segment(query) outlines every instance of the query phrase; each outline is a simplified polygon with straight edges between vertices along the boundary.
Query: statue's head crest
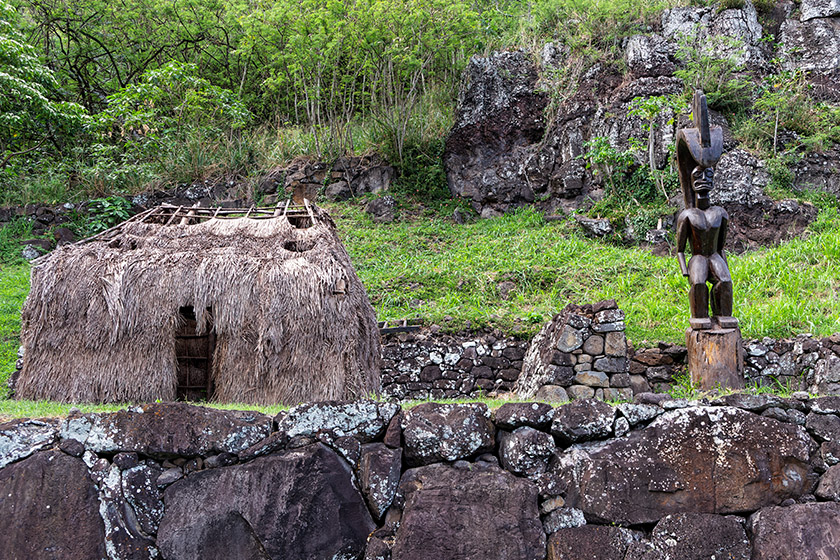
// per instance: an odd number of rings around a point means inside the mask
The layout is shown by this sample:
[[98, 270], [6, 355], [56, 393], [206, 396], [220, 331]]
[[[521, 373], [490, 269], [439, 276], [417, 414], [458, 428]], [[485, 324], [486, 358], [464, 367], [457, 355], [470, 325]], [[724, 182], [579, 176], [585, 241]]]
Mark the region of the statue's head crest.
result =
[[696, 168], [714, 168], [722, 154], [723, 144], [723, 136], [721, 128], [717, 126], [710, 126], [709, 112], [705, 95], [703, 91], [699, 89], [695, 91], [691, 104], [693, 127], [680, 129], [677, 134], [677, 160], [686, 207], [694, 207], [694, 197], [691, 182], [691, 172]]

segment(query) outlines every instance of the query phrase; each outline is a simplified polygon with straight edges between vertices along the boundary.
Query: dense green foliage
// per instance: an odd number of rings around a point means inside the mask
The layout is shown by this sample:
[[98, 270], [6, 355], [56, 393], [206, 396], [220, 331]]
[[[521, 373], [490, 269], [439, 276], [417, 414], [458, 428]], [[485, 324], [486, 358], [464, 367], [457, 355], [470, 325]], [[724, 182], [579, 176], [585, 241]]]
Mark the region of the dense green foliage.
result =
[[[451, 124], [460, 73], [470, 56], [495, 48], [519, 46], [535, 49], [549, 39], [572, 47], [569, 68], [560, 71], [551, 89], [575, 83], [574, 76], [598, 60], [617, 64], [620, 39], [643, 30], [671, 0], [641, 4], [627, 0], [562, 0], [454, 2], [439, 0], [279, 0], [275, 2], [130, 0], [114, 3], [101, 0], [3, 0], [3, 51], [18, 50], [27, 68], [27, 86], [38, 92], [25, 135], [2, 149], [18, 156], [0, 179], [0, 203], [77, 199], [138, 191], [150, 187], [227, 177], [245, 179], [302, 153], [323, 157], [376, 150], [385, 153], [406, 174], [405, 191], [426, 194], [418, 185], [422, 177], [433, 177], [431, 190], [440, 190], [440, 145]], [[0, 57], [0, 75], [22, 64]]]
[[83, 108], [78, 104], [57, 100], [59, 85], [51, 70], [39, 60], [34, 49], [26, 43], [23, 35], [19, 28], [19, 20], [14, 8], [0, 0], [0, 172], [4, 171], [11, 160], [34, 151], [48, 141], [58, 146], [70, 135], [79, 130], [85, 122]]

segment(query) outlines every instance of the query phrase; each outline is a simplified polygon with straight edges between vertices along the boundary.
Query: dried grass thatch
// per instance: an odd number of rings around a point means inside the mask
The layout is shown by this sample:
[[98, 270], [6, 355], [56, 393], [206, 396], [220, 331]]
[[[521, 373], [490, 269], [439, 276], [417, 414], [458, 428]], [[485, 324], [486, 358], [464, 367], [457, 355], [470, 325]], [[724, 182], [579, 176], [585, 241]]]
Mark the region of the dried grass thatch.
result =
[[[15, 392], [18, 398], [81, 402], [110, 402], [175, 400], [177, 379], [174, 333], [180, 321], [179, 307], [194, 306], [199, 334], [213, 327], [217, 341], [213, 358], [214, 400], [222, 402], [281, 403], [291, 404], [309, 400], [349, 399], [378, 391], [380, 345], [374, 310], [328, 215], [313, 205], [303, 217], [289, 218], [263, 211], [262, 219], [205, 216], [203, 220], [186, 217], [186, 211], [151, 212], [161, 224], [148, 217], [123, 224], [118, 231], [76, 245], [64, 246], [41, 260], [32, 270], [31, 290], [23, 310], [24, 367]], [[208, 326], [207, 307], [212, 309], [212, 326]], [[310, 221], [311, 227], [295, 227], [302, 222]]]

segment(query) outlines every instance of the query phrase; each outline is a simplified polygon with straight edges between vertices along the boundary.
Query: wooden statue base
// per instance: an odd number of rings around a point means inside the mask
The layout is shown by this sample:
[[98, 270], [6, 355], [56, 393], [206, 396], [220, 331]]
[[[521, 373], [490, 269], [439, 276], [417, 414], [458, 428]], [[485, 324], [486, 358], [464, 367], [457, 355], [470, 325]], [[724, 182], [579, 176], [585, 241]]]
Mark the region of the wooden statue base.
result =
[[718, 388], [729, 389], [745, 389], [745, 382], [743, 373], [744, 367], [744, 361], [740, 330], [736, 328], [714, 328], [712, 329], [690, 329], [686, 330], [687, 363], [692, 383], [701, 390], [710, 390]]

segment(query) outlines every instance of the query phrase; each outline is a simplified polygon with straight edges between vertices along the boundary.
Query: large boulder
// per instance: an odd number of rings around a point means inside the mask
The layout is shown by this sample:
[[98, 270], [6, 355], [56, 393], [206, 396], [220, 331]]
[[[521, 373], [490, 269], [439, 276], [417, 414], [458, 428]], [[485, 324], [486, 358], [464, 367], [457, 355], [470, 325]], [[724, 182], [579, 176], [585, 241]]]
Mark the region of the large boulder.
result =
[[403, 434], [405, 460], [411, 466], [418, 466], [436, 462], [464, 459], [492, 450], [495, 443], [495, 428], [490, 419], [490, 411], [484, 403], [466, 404], [451, 404], [425, 403], [405, 411], [401, 423]]
[[624, 560], [629, 547], [640, 539], [640, 534], [624, 528], [604, 526], [586, 525], [585, 526], [562, 529], [552, 534], [548, 541], [547, 560], [584, 559], [613, 560]]
[[764, 194], [763, 189], [770, 182], [770, 175], [761, 161], [751, 154], [743, 150], [737, 149], [727, 152], [722, 156], [715, 169], [714, 188], [710, 194], [712, 204], [725, 206], [735, 204], [750, 207], [765, 204], [771, 200]]
[[361, 400], [363, 401], [343, 402], [332, 401], [299, 405], [289, 410], [287, 414], [277, 417], [278, 428], [281, 432], [285, 432], [290, 438], [298, 436], [313, 436], [319, 434], [328, 434], [333, 438], [352, 436], [365, 444], [383, 435], [389, 423], [399, 410], [398, 404]]
[[166, 510], [158, 532], [157, 544], [166, 559], [220, 558], [217, 545], [227, 542], [234, 544], [249, 558], [305, 558], [310, 559], [357, 558], [362, 554], [368, 536], [376, 527], [355, 484], [349, 466], [328, 448], [319, 443], [290, 451], [258, 458], [248, 463], [198, 472], [169, 486], [164, 495]]
[[840, 18], [817, 18], [802, 22], [793, 18], [785, 20], [781, 27], [781, 51], [785, 68], [789, 70], [797, 69], [820, 72], [833, 72], [840, 66]]
[[0, 469], [10, 463], [24, 458], [52, 444], [56, 441], [58, 433], [58, 422], [54, 420], [14, 420], [0, 425]]
[[551, 428], [551, 432], [562, 445], [597, 439], [602, 439], [612, 435], [617, 410], [610, 405], [600, 401], [589, 399], [582, 399], [556, 408]]
[[392, 503], [400, 480], [402, 453], [401, 449], [392, 449], [381, 443], [372, 443], [362, 447], [358, 471], [360, 488], [374, 517], [381, 520], [387, 509]]
[[752, 511], [810, 493], [816, 480], [809, 461], [813, 442], [804, 428], [730, 407], [691, 407], [666, 412], [643, 429], [630, 432], [626, 437], [599, 443], [591, 442], [572, 446], [563, 453], [547, 474], [555, 487], [560, 489], [567, 505], [582, 510], [588, 519], [606, 523], [635, 524], [652, 523], [671, 513], [685, 512], [726, 514]]
[[549, 458], [553, 454], [555, 447], [553, 438], [548, 434], [527, 426], [515, 429], [512, 433], [502, 432], [499, 445], [499, 459], [502, 467], [511, 472], [518, 475], [531, 477], [540, 474], [546, 470]]
[[832, 17], [840, 16], [840, 0], [803, 0], [800, 7], [801, 12], [800, 21], [806, 21], [810, 19]]
[[702, 54], [718, 58], [731, 58], [738, 66], [751, 65], [760, 65], [766, 59], [760, 48], [764, 30], [758, 20], [756, 9], [750, 0], [746, 0], [742, 8], [719, 10], [717, 6], [674, 8], [663, 12], [662, 21], [663, 36], [674, 42], [687, 41], [692, 48], [699, 49]]
[[753, 545], [752, 560], [787, 560], [795, 558], [821, 559], [840, 558], [840, 504], [833, 502], [800, 504], [784, 507], [768, 507], [757, 512], [749, 520]]
[[534, 202], [534, 193], [524, 174], [528, 146], [540, 140], [544, 130], [543, 112], [548, 100], [547, 94], [537, 91], [537, 69], [526, 52], [516, 51], [495, 53], [487, 57], [472, 57], [464, 73], [455, 124], [447, 139], [443, 159], [449, 186], [453, 195], [470, 199], [475, 209], [485, 216], [491, 216], [513, 205]]
[[391, 556], [393, 560], [437, 560], [451, 558], [462, 560], [543, 560], [545, 553], [545, 539], [537, 508], [537, 489], [533, 484], [491, 465], [477, 463], [467, 470], [438, 464], [408, 470], [403, 476], [399, 490], [403, 509], [395, 544]]
[[750, 560], [751, 547], [741, 520], [730, 516], [726, 517], [712, 514], [683, 513], [666, 516], [656, 525], [649, 541], [632, 544], [623, 560], [706, 560], [713, 558], [732, 560]]
[[272, 428], [272, 418], [259, 413], [248, 411], [223, 411], [181, 403], [152, 403], [132, 407], [110, 414], [92, 414], [72, 416], [62, 423], [60, 434], [62, 439], [74, 439], [84, 444], [87, 449], [95, 453], [135, 452], [154, 457], [167, 458], [179, 455], [188, 457], [203, 456], [225, 452], [235, 454], [248, 448], [269, 435]]
[[37, 453], [23, 460], [0, 469], [0, 547], [0, 556], [5, 560], [27, 560], [41, 558], [75, 560], [83, 558], [102, 558], [106, 557], [104, 526], [99, 514], [100, 507], [96, 488], [83, 461], [55, 450]]

